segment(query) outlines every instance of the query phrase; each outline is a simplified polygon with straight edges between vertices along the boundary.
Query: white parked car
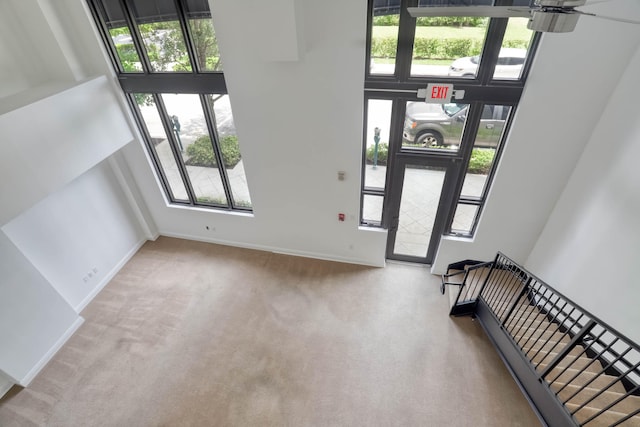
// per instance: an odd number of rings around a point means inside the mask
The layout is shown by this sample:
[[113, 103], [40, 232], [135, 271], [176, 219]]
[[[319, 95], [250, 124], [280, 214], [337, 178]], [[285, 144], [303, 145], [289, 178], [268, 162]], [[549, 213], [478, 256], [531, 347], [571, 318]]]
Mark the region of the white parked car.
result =
[[[494, 73], [494, 78], [503, 79], [517, 79], [520, 77], [524, 63], [526, 58], [527, 50], [518, 48], [501, 48]], [[460, 58], [454, 61], [451, 65], [449, 69], [448, 75], [454, 77], [475, 78], [477, 74], [478, 64], [479, 66], [480, 56], [473, 56]]]

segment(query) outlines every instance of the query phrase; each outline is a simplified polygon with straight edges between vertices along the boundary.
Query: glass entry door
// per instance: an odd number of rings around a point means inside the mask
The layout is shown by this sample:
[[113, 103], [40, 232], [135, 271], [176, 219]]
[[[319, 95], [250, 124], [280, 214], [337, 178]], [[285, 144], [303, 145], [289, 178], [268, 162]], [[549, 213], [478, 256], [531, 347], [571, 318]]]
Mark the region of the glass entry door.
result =
[[396, 159], [390, 203], [390, 220], [389, 235], [387, 245], [387, 258], [399, 260], [425, 263], [429, 264], [433, 261], [445, 224], [450, 204], [450, 196], [452, 192], [448, 190], [453, 178], [454, 160], [409, 156]]

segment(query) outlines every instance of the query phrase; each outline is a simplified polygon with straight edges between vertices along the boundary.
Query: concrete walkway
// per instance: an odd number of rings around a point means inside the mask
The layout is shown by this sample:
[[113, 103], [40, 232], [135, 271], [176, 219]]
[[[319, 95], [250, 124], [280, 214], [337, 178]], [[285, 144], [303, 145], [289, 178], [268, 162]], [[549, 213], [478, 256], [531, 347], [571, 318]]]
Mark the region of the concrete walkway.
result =
[[[442, 170], [406, 168], [405, 172], [402, 198], [398, 228], [394, 252], [399, 254], [425, 257], [433, 226], [445, 174]], [[461, 206], [455, 214], [453, 225], [454, 229], [467, 230], [472, 225], [475, 215], [476, 207]], [[365, 182], [367, 186], [385, 188], [386, 166], [378, 166], [374, 169], [372, 165], [367, 165], [365, 171]], [[463, 186], [462, 194], [480, 196], [488, 176], [476, 174], [468, 174]], [[370, 198], [365, 198], [365, 205], [363, 209], [367, 219], [380, 219], [382, 215], [382, 206]]]

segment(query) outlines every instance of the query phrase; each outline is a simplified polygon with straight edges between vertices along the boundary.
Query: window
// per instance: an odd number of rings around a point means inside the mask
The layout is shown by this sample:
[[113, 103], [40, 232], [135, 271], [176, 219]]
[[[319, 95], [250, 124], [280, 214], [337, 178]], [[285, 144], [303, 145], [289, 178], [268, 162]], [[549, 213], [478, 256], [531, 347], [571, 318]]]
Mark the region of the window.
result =
[[[531, 60], [539, 39], [535, 32], [527, 29], [527, 18], [449, 17], [445, 16], [412, 18], [406, 8], [453, 5], [463, 9], [465, 5], [487, 5], [495, 2], [480, 0], [409, 0], [385, 1], [369, 0], [367, 36], [367, 62], [364, 94], [365, 110], [361, 224], [390, 229], [389, 239], [393, 239], [392, 231], [397, 230], [395, 238], [402, 232], [404, 208], [409, 212], [411, 191], [406, 190], [408, 172], [426, 175], [447, 165], [447, 177], [442, 183], [441, 209], [427, 217], [423, 210], [414, 209], [413, 228], [437, 225], [436, 233], [463, 236], [473, 236], [484, 205], [506, 133], [520, 98]], [[466, 93], [446, 104], [428, 104], [419, 95], [430, 83], [450, 84]], [[505, 0], [497, 3], [504, 6], [527, 6], [529, 0]], [[422, 208], [426, 199], [425, 195], [417, 195], [412, 205]], [[388, 242], [387, 255], [397, 253], [389, 250], [397, 242]], [[421, 242], [420, 254], [427, 243]], [[402, 189], [401, 197], [393, 190]]]
[[216, 36], [207, 0], [87, 0], [111, 57], [121, 85], [136, 118], [168, 200], [173, 204], [230, 210], [251, 211], [252, 207], [229, 97], [226, 87]]

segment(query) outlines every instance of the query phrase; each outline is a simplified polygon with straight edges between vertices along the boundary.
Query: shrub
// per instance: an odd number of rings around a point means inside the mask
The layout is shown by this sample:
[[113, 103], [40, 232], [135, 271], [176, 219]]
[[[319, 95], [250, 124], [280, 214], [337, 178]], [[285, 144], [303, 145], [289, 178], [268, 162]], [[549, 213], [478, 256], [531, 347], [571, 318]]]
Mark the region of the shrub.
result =
[[[463, 57], [478, 55], [481, 52], [483, 40], [469, 38], [449, 39], [443, 39], [416, 37], [414, 43], [414, 57], [418, 59], [428, 58], [431, 59], [455, 59]], [[382, 58], [392, 58], [396, 56], [397, 37], [379, 37], [372, 39], [372, 43], [371, 52], [373, 57]]]
[[123, 68], [127, 72], [134, 72], [139, 71], [135, 65], [140, 63], [140, 60], [133, 44], [117, 44], [116, 47], [117, 53]]
[[[465, 27], [477, 27], [485, 24], [488, 18], [480, 17], [422, 17], [417, 19], [416, 26], [442, 26]], [[391, 14], [389, 15], [374, 16], [373, 21], [373, 26], [399, 26], [399, 14]]]
[[[187, 147], [186, 151], [189, 158], [186, 162], [187, 165], [211, 167], [217, 167], [217, 165], [213, 151], [210, 138], [207, 134], [199, 137], [191, 144]], [[220, 142], [220, 146], [222, 154], [223, 162], [226, 168], [233, 168], [240, 161], [241, 157], [239, 149], [238, 138], [234, 135], [228, 135], [221, 138]]]
[[376, 26], [398, 26], [399, 24], [399, 15], [397, 14], [390, 14], [392, 15], [387, 15], [375, 16], [373, 19], [373, 25]]
[[476, 39], [464, 38], [466, 39], [452, 39], [445, 42], [442, 50], [444, 58], [450, 59], [477, 55], [481, 52], [483, 41]]
[[474, 148], [469, 162], [468, 171], [469, 173], [478, 174], [488, 174], [492, 164], [495, 154], [495, 149], [490, 149]]
[[482, 17], [422, 17], [417, 19], [416, 26], [440, 26], [463, 27], [475, 27], [485, 25], [488, 18]]
[[241, 159], [241, 154], [239, 148], [238, 140], [237, 136], [233, 135], [229, 135], [221, 138], [220, 142], [223, 160], [224, 163], [227, 168], [233, 168]]
[[397, 46], [397, 37], [377, 37], [371, 39], [371, 56], [379, 58], [395, 58], [396, 54]]
[[503, 47], [512, 48], [518, 48], [527, 49], [529, 45], [529, 41], [527, 40], [504, 40], [503, 43]]
[[[388, 143], [380, 143], [378, 146], [378, 150], [377, 165], [386, 165], [388, 157]], [[366, 155], [367, 163], [373, 164], [374, 158], [374, 154], [375, 146], [371, 144], [367, 149]]]

